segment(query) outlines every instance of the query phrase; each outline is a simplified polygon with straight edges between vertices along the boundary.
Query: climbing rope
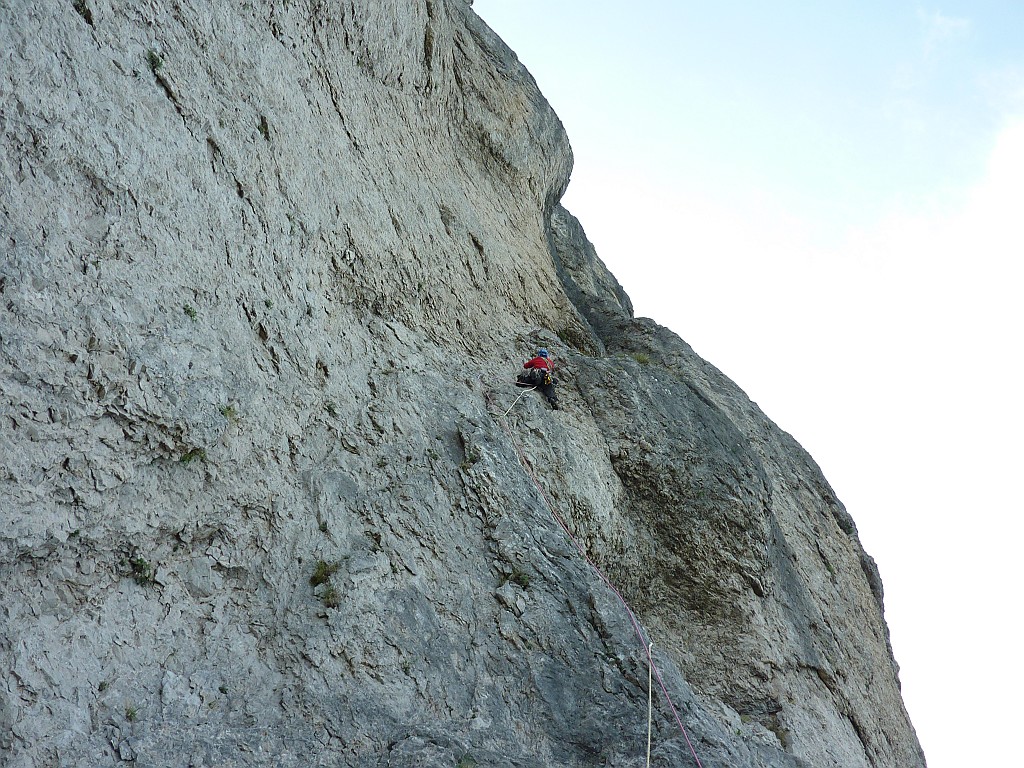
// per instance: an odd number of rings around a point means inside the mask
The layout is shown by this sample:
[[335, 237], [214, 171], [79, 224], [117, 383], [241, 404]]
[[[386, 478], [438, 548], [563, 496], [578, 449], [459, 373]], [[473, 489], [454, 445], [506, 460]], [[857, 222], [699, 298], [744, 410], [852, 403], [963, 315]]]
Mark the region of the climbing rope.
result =
[[528, 393], [537, 389], [535, 385], [524, 390], [524, 392], [519, 395], [508, 409], [502, 414], [502, 418], [505, 418], [511, 411], [523, 396], [524, 396]]
[[[653, 664], [649, 663], [648, 698], [648, 720], [647, 751], [646, 756], [647, 768], [650, 768], [651, 760], [651, 747], [653, 719], [653, 680], [652, 678]], [[653, 655], [653, 643], [648, 643], [648, 654], [649, 660]]]
[[[681, 718], [672, 700], [660, 671], [653, 659], [653, 643], [645, 634], [635, 614], [621, 593], [588, 554], [586, 550], [557, 513], [535, 474], [528, 459], [520, 448], [510, 427], [506, 417], [522, 396], [521, 394], [501, 418], [503, 426], [524, 469], [533, 482], [551, 515], [571, 541], [585, 561], [617, 598], [625, 610], [636, 635], [644, 647], [649, 665], [649, 677], [656, 677], [658, 684], [698, 768], [703, 767]], [[653, 715], [652, 711], [653, 697], [649, 688], [648, 768], [650, 764], [650, 743]], [[490, 400], [485, 392], [485, 399]]]

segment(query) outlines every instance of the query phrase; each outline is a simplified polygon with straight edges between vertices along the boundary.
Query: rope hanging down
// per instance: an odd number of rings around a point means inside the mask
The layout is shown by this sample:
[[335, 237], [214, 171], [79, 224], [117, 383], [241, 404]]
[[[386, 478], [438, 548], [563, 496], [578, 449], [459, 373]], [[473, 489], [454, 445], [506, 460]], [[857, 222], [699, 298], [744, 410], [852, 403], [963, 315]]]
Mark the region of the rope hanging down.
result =
[[[646, 756], [647, 768], [650, 768], [651, 758], [651, 746], [653, 718], [653, 684], [652, 675], [653, 665], [649, 662], [648, 699], [648, 722], [647, 751]], [[648, 657], [652, 659], [653, 643], [648, 643]]]
[[[549, 512], [576, 548], [579, 553], [597, 575], [613, 593], [626, 611], [636, 635], [644, 647], [649, 665], [649, 673], [656, 677], [660, 688], [698, 768], [703, 767], [679, 714], [670, 696], [663, 678], [653, 658], [653, 644], [645, 634], [633, 611], [621, 593], [588, 554], [583, 546], [572, 533], [556, 511], [538, 480], [527, 458], [518, 444], [507, 422], [507, 415], [522, 396], [522, 394], [501, 417], [502, 423], [516, 452], [521, 464], [536, 487]], [[649, 721], [653, 714], [649, 709]], [[649, 763], [649, 745], [648, 747], [648, 767]], [[653, 698], [649, 690], [649, 699]]]
[[510, 407], [502, 414], [502, 418], [505, 418], [511, 411], [523, 396], [524, 396], [528, 393], [537, 389], [536, 385], [528, 388], [515, 399]]

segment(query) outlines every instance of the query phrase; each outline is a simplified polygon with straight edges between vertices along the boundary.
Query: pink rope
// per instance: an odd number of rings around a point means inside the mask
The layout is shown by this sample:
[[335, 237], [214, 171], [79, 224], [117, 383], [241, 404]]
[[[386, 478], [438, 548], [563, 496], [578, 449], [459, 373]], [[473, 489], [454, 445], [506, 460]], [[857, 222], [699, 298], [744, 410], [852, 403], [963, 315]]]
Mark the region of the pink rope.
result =
[[654, 671], [663, 695], [698, 767], [703, 767], [679, 714], [670, 696], [660, 671], [653, 658], [652, 647], [633, 611], [624, 597], [602, 570], [590, 557], [583, 546], [573, 534], [557, 513], [531, 467], [529, 461], [518, 444], [506, 420], [504, 426], [522, 465], [543, 499], [551, 515], [566, 534], [584, 559], [604, 583], [615, 595], [626, 611], [636, 635], [644, 647], [650, 666]]

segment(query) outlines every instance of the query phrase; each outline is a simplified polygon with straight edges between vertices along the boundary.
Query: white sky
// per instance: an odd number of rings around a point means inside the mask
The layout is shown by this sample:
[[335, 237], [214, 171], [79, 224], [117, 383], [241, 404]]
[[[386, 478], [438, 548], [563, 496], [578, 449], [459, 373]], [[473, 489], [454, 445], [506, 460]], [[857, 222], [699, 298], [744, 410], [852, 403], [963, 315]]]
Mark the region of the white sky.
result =
[[1017, 0], [959, 0], [932, 4], [887, 0], [834, 3], [561, 0], [476, 0], [474, 8], [520, 56], [564, 123], [577, 161], [565, 202], [642, 314], [670, 327], [734, 380], [813, 455], [858, 524], [863, 544], [879, 563], [886, 591], [886, 610], [906, 702], [931, 768], [1020, 764], [1019, 732], [1024, 671], [1018, 627], [1024, 423], [1021, 353], [1024, 232], [1024, 4]]

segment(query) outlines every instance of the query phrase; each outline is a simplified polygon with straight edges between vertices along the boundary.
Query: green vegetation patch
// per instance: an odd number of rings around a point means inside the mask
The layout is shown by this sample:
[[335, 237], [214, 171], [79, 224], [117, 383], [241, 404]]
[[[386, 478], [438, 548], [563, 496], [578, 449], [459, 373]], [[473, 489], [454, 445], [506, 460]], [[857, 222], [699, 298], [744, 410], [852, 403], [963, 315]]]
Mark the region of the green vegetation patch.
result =
[[339, 563], [330, 563], [323, 560], [318, 560], [314, 568], [314, 571], [309, 580], [311, 586], [316, 587], [329, 582], [331, 577], [339, 570]]
[[136, 555], [127, 560], [132, 578], [141, 586], [151, 586], [155, 584], [155, 570], [151, 564], [141, 556]]
[[207, 457], [205, 449], [199, 448], [195, 448], [188, 451], [180, 457], [180, 462], [186, 465], [198, 460], [201, 461], [205, 461]]

